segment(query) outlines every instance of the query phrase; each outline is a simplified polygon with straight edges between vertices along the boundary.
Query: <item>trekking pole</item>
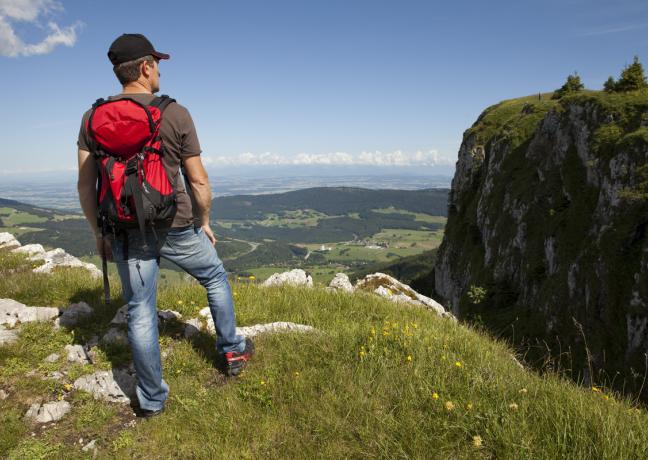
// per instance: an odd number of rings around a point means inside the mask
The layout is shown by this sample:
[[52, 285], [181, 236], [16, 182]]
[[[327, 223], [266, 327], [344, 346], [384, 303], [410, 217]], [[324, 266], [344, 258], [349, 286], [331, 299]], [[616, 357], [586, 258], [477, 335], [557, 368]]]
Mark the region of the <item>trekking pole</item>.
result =
[[102, 236], [102, 253], [101, 251], [102, 265], [103, 278], [104, 296], [105, 304], [108, 305], [110, 304], [110, 289], [108, 275], [108, 268], [107, 259], [105, 253], [105, 248], [103, 244], [104, 236]]

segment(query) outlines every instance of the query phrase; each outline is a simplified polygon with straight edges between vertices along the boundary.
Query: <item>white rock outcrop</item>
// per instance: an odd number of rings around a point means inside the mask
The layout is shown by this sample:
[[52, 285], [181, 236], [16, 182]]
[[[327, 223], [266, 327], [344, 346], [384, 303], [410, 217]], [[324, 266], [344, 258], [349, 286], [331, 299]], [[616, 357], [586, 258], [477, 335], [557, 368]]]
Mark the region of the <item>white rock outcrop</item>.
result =
[[199, 333], [202, 327], [202, 324], [199, 318], [191, 318], [185, 322], [185, 326], [184, 328], [183, 335], [185, 338], [189, 338]]
[[128, 318], [128, 304], [124, 305], [118, 309], [115, 315], [111, 321], [110, 324], [120, 325], [124, 325], [127, 324]]
[[297, 285], [303, 285], [311, 287], [313, 286], [313, 281], [312, 276], [302, 269], [295, 269], [280, 273], [275, 273], [262, 283], [262, 286], [270, 286], [286, 284]]
[[20, 246], [20, 242], [15, 238], [13, 234], [6, 232], [0, 232], [0, 248], [7, 248], [16, 247]]
[[8, 330], [6, 329], [2, 326], [0, 326], [0, 345], [10, 344], [14, 342], [18, 339], [18, 334], [17, 330]]
[[87, 269], [93, 277], [98, 278], [102, 276], [102, 272], [94, 264], [83, 262], [79, 259], [67, 253], [62, 248], [57, 248], [49, 251], [29, 257], [32, 260], [42, 260], [46, 263], [32, 270], [36, 273], [51, 273], [56, 267], [75, 267]]
[[71, 304], [67, 309], [61, 310], [62, 314], [57, 321], [57, 325], [65, 327], [70, 327], [74, 326], [77, 322], [92, 315], [94, 311], [86, 302], [78, 302], [80, 303]]
[[59, 267], [75, 267], [84, 268], [88, 270], [92, 276], [98, 278], [102, 276], [102, 272], [93, 264], [84, 262], [77, 258], [65, 252], [62, 248], [58, 248], [48, 251], [46, 251], [41, 244], [30, 244], [23, 246], [20, 243], [11, 233], [5, 232], [0, 232], [0, 248], [13, 248], [12, 252], [28, 254], [30, 260], [37, 261], [43, 261], [45, 263], [31, 270], [36, 273], [51, 273], [54, 268]]
[[80, 377], [75, 381], [73, 385], [75, 389], [85, 391], [93, 395], [94, 399], [100, 399], [111, 402], [122, 403], [129, 403], [131, 398], [135, 397], [136, 378], [127, 371], [122, 369], [114, 369], [111, 371], [100, 371]]
[[235, 328], [238, 335], [242, 335], [246, 337], [253, 337], [265, 333], [294, 332], [314, 332], [316, 329], [311, 326], [289, 322], [275, 322], [271, 323], [261, 324], [251, 326], [239, 327]]
[[83, 346], [78, 344], [73, 345], [66, 345], [65, 349], [67, 353], [67, 361], [69, 362], [83, 364], [87, 364], [91, 362], [91, 360], [88, 355], [87, 352]]
[[339, 290], [347, 292], [353, 292], [354, 288], [348, 276], [344, 273], [337, 273], [328, 285], [328, 287], [335, 290]]
[[0, 324], [5, 324], [13, 327], [20, 323], [39, 321], [47, 321], [55, 319], [59, 316], [59, 309], [50, 307], [34, 307], [25, 305], [12, 299], [0, 299]]
[[128, 345], [128, 336], [126, 332], [121, 329], [113, 327], [108, 330], [102, 337], [101, 342], [105, 344], [118, 345]]
[[158, 311], [158, 317], [160, 321], [170, 321], [179, 320], [183, 317], [182, 316], [179, 312], [172, 310], [160, 310], [162, 311]]
[[425, 307], [435, 312], [441, 316], [454, 317], [451, 313], [447, 312], [442, 305], [430, 298], [418, 293], [408, 285], [401, 282], [389, 275], [377, 272], [366, 276], [357, 282], [355, 287], [362, 290], [369, 291], [396, 302], [402, 302]]
[[12, 249], [12, 252], [18, 253], [22, 253], [26, 254], [30, 256], [34, 256], [39, 254], [43, 254], [46, 252], [44, 248], [41, 244], [29, 244]]
[[37, 403], [32, 404], [25, 415], [25, 419], [40, 423], [47, 423], [57, 421], [61, 419], [70, 411], [72, 406], [69, 402], [62, 400], [64, 401], [56, 401], [43, 404]]

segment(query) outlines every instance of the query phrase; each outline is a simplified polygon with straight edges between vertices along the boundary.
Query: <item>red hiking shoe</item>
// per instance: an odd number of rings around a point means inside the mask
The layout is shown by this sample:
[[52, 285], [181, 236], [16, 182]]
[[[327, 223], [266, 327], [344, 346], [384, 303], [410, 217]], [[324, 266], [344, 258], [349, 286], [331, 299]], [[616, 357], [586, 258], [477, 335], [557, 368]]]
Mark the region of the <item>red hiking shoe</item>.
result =
[[245, 343], [245, 348], [243, 352], [228, 352], [224, 354], [225, 362], [225, 373], [229, 376], [238, 376], [255, 351], [253, 343], [250, 338], [246, 338]]

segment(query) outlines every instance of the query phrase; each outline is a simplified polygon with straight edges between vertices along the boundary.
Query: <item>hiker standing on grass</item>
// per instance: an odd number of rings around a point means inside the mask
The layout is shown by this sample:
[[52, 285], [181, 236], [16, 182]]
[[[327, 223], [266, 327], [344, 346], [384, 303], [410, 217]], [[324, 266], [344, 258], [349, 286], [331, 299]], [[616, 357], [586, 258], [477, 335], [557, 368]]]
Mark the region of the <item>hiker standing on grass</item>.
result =
[[[157, 52], [149, 41], [141, 34], [123, 34], [111, 44], [108, 54], [115, 74], [123, 87], [121, 94], [97, 102], [84, 114], [78, 140], [78, 191], [82, 209], [96, 237], [97, 249], [101, 256], [116, 263], [122, 286], [124, 299], [128, 304], [128, 336], [138, 381], [136, 391], [139, 403], [139, 415], [147, 418], [163, 412], [169, 389], [162, 377], [157, 320], [156, 295], [160, 256], [172, 261], [198, 280], [207, 289], [207, 298], [217, 333], [216, 349], [223, 356], [227, 375], [238, 375], [254, 351], [252, 342], [237, 334], [231, 291], [224, 268], [215, 248], [216, 239], [209, 225], [211, 190], [200, 156], [201, 150], [193, 122], [188, 110], [166, 96], [157, 97], [153, 94], [159, 91], [159, 60], [169, 59], [169, 55]], [[187, 192], [188, 186], [193, 195], [193, 201]]]

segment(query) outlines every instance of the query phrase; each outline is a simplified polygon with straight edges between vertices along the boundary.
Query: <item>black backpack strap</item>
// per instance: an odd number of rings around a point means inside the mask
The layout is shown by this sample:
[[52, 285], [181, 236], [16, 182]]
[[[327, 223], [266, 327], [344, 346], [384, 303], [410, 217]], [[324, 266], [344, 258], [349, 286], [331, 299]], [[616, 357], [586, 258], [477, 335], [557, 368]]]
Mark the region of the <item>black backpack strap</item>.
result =
[[155, 98], [150, 104], [150, 106], [155, 107], [157, 107], [163, 114], [164, 110], [172, 103], [177, 101], [176, 100], [167, 95], [162, 95], [160, 96]]

